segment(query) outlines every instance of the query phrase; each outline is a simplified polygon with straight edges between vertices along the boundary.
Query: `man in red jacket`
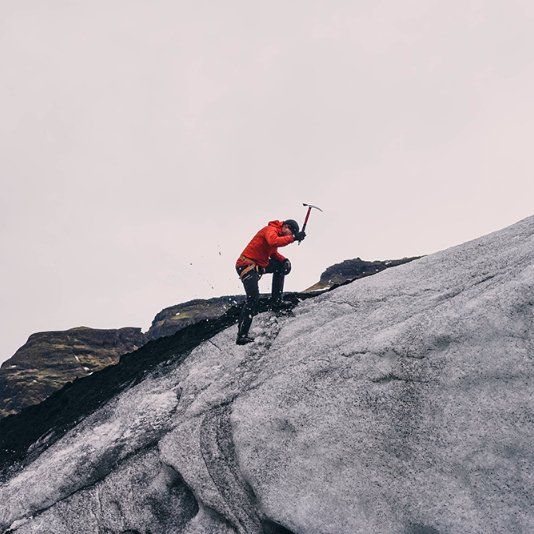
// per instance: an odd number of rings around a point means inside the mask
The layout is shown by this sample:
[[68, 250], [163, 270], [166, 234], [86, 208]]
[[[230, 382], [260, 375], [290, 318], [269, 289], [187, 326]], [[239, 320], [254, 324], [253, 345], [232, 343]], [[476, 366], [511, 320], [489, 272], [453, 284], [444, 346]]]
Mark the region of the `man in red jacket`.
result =
[[248, 334], [253, 317], [256, 313], [259, 300], [259, 292], [258, 281], [264, 273], [273, 273], [271, 303], [274, 310], [285, 309], [282, 300], [282, 295], [284, 283], [284, 276], [291, 271], [291, 262], [278, 252], [276, 248], [285, 246], [295, 241], [302, 241], [306, 236], [305, 232], [299, 231], [299, 224], [293, 220], [280, 221], [274, 220], [269, 222], [267, 226], [258, 231], [241, 254], [236, 263], [236, 270], [242, 281], [247, 295], [246, 301], [241, 311], [238, 324], [238, 335], [236, 343], [242, 345], [254, 341]]

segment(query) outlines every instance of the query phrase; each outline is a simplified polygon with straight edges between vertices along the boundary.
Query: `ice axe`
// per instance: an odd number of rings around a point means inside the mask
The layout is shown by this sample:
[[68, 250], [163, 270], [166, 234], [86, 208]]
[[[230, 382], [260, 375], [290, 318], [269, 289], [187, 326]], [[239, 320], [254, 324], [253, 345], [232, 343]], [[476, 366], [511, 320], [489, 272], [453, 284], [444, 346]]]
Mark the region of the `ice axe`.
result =
[[[308, 208], [302, 230], [304, 233], [312, 208], [318, 209], [318, 210], [322, 212], [324, 211], [320, 208], [316, 206], [304, 203], [303, 202], [303, 206], [307, 206]], [[300, 242], [299, 240], [299, 244], [300, 246]]]

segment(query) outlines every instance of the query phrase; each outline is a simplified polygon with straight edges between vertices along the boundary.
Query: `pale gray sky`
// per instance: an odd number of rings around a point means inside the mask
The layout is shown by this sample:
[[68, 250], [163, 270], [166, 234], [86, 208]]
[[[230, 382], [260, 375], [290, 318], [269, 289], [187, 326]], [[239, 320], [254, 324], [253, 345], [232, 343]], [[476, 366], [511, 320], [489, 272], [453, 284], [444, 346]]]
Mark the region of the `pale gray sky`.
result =
[[[349, 258], [382, 259], [429, 253], [499, 229], [531, 214], [534, 195], [532, 141], [534, 134], [534, 4], [531, 0], [275, 1], [112, 1], [4, 0], [0, 5], [0, 180], [1, 312], [0, 361], [10, 357], [32, 332], [85, 325], [100, 328], [147, 325], [161, 308], [191, 299], [243, 292], [232, 265], [254, 232], [272, 218], [304, 219], [303, 201], [320, 205], [325, 214], [312, 214], [306, 241], [280, 250], [295, 265], [285, 287], [290, 291], [312, 286], [326, 266]], [[271, 277], [263, 278], [262, 289], [267, 291]]]

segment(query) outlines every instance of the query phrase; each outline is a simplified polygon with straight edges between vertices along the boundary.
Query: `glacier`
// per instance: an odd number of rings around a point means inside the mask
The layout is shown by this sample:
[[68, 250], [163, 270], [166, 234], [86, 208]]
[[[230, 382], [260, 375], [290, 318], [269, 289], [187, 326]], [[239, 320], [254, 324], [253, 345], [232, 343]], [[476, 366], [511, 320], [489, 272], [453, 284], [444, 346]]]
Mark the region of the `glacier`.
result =
[[167, 361], [78, 423], [0, 485], [0, 531], [18, 533], [125, 532], [244, 533], [429, 533], [534, 532], [534, 372], [534, 216], [502, 230], [340, 287], [298, 304], [290, 317], [261, 312], [252, 325], [256, 343], [236, 347], [234, 325], [194, 348], [186, 357]]

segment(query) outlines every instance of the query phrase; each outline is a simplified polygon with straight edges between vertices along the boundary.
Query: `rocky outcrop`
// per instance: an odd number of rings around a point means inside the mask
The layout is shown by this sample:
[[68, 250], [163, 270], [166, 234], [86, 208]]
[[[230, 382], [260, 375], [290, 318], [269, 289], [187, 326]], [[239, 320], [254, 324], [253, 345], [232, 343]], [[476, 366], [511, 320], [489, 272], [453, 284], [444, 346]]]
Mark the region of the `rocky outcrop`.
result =
[[120, 355], [136, 350], [147, 341], [140, 328], [98, 329], [79, 327], [63, 331], [40, 332], [31, 335], [26, 343], [9, 359], [3, 363], [0, 369], [0, 417], [16, 413], [25, 407], [39, 403], [66, 383], [90, 374], [118, 361]]
[[155, 339], [173, 334], [185, 327], [203, 320], [212, 319], [222, 316], [229, 308], [244, 301], [244, 295], [237, 295], [235, 296], [225, 296], [207, 299], [197, 299], [189, 301], [166, 308], [159, 312], [155, 317], [147, 334], [147, 339]]
[[420, 257], [411, 257], [394, 260], [384, 260], [368, 261], [358, 258], [347, 260], [329, 267], [321, 274], [320, 281], [304, 291], [318, 291], [337, 286], [368, 276], [376, 274], [388, 268], [395, 267], [412, 261]]
[[[504, 230], [298, 302], [289, 316], [261, 313], [252, 324], [256, 342], [243, 347], [234, 345], [237, 308], [230, 308], [222, 317], [190, 325], [172, 336], [152, 341], [114, 366], [79, 380], [17, 416], [0, 421], [0, 455], [5, 467], [0, 492], [0, 528], [21, 534], [41, 532], [70, 533], [85, 525], [90, 531], [260, 534], [265, 533], [424, 533], [532, 532], [534, 524], [533, 489], [534, 472], [532, 407], [534, 336], [534, 221], [534, 216]], [[25, 445], [16, 439], [26, 432]]]

